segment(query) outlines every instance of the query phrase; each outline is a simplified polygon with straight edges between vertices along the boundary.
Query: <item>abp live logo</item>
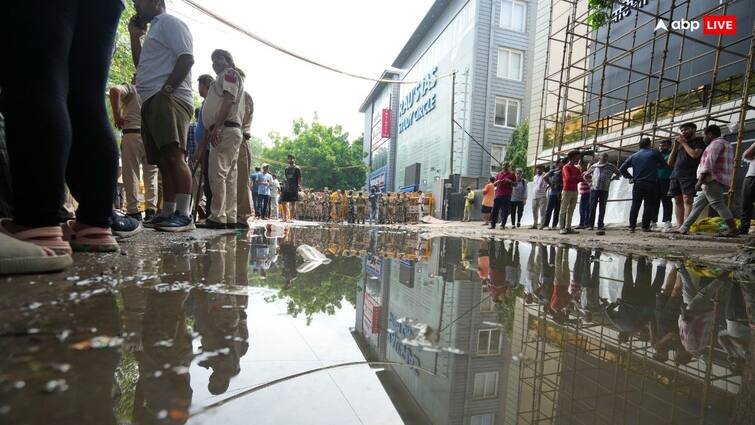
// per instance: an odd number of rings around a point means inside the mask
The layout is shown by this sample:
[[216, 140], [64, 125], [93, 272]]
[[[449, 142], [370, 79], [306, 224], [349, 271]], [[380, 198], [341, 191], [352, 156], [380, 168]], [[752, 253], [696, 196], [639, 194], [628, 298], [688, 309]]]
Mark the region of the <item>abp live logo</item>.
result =
[[703, 33], [706, 35], [736, 35], [736, 15], [709, 15], [703, 17]]

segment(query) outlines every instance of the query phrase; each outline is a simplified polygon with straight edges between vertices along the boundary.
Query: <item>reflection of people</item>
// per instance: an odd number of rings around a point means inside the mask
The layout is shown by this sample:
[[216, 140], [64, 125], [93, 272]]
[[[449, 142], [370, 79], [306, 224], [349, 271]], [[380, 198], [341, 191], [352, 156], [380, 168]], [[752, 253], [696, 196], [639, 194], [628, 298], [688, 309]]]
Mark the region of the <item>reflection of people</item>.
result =
[[290, 289], [294, 280], [298, 277], [297, 266], [297, 259], [296, 246], [293, 240], [292, 232], [281, 241], [279, 250], [282, 270], [281, 271], [282, 275], [286, 281], [282, 289]]
[[555, 321], [562, 322], [566, 320], [570, 306], [571, 300], [568, 290], [570, 285], [569, 252], [569, 248], [564, 246], [559, 246], [556, 251], [555, 268], [554, 283], [553, 290], [549, 306]]
[[[539, 302], [544, 305], [548, 305], [553, 291], [553, 287], [555, 271], [553, 262], [555, 261], [555, 248], [552, 246], [538, 245], [537, 263], [541, 265], [540, 278], [541, 286], [535, 290], [535, 294]], [[550, 262], [549, 259], [549, 252], [550, 254]]]
[[[649, 337], [648, 325], [654, 314], [655, 300], [655, 291], [651, 282], [651, 272], [652, 264], [647, 257], [639, 257], [637, 261], [637, 276], [633, 279], [632, 272], [632, 257], [627, 255], [624, 266], [624, 281], [621, 293], [621, 298], [607, 307], [606, 312], [607, 317], [620, 333], [619, 338], [621, 342], [627, 340], [632, 333], [640, 331], [640, 339], [647, 340]], [[662, 284], [662, 280], [656, 283]]]
[[532, 303], [535, 301], [535, 297], [540, 287], [540, 274], [538, 264], [538, 253], [541, 245], [532, 243], [530, 246], [530, 250], [527, 263], [527, 277], [525, 285], [525, 302]]
[[[656, 296], [655, 319], [653, 324], [655, 353], [653, 359], [663, 362], [668, 361], [670, 349], [675, 351], [675, 361], [680, 364], [685, 364], [692, 360], [691, 354], [685, 350], [681, 343], [679, 336], [678, 317], [683, 303], [682, 294], [682, 280], [675, 265], [670, 270], [662, 288]], [[666, 274], [659, 269], [657, 277]]]
[[513, 262], [514, 251], [512, 246], [507, 250], [505, 246], [505, 242], [502, 240], [497, 242], [493, 241], [489, 241], [489, 259], [490, 265], [487, 283], [488, 291], [495, 302], [501, 302], [503, 297], [510, 297], [513, 292], [513, 288], [514, 284], [510, 280], [512, 276], [507, 276], [507, 269], [511, 270], [511, 266]]

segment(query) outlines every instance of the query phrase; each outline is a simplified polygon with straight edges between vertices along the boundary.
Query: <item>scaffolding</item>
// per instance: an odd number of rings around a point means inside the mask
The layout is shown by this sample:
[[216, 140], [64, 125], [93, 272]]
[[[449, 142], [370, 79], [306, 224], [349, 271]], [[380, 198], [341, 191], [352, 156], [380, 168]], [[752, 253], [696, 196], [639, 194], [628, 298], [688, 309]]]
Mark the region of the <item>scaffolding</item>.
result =
[[623, 341], [617, 332], [604, 322], [586, 323], [579, 321], [555, 322], [548, 317], [541, 305], [527, 304], [520, 298], [517, 302], [515, 325], [515, 346], [519, 350], [519, 371], [511, 370], [518, 382], [518, 402], [515, 422], [520, 424], [559, 423], [599, 424], [642, 423], [729, 423], [727, 413], [732, 411], [741, 383], [741, 378], [722, 365], [711, 347], [703, 358], [686, 365], [672, 365], [654, 360], [652, 345], [635, 337]]
[[[733, 14], [736, 8], [753, 8], [752, 2], [740, 0], [719, 0], [697, 14], [700, 2], [691, 10], [693, 0], [614, 2], [611, 8], [625, 8], [628, 16], [618, 19], [609, 18], [602, 28], [594, 31], [588, 19], [594, 11], [588, 8], [587, 1], [573, 0], [544, 0], [550, 3], [544, 81], [540, 100], [538, 132], [531, 142], [536, 143], [534, 164], [550, 163], [567, 152], [575, 149], [594, 154], [606, 150], [617, 163], [635, 150], [642, 135], [658, 141], [675, 137], [682, 122], [726, 125], [736, 134], [736, 165], [741, 159], [743, 142], [748, 122], [755, 120], [754, 98], [751, 94], [753, 82], [753, 58], [755, 54], [755, 26], [751, 21], [739, 22], [739, 36], [694, 36], [689, 31], [672, 29], [668, 23], [680, 19], [702, 22], [704, 16]], [[616, 76], [618, 71], [626, 74], [626, 81], [609, 81], [608, 74]], [[660, 19], [667, 23], [669, 30], [655, 30]], [[700, 51], [691, 56], [688, 51]]]

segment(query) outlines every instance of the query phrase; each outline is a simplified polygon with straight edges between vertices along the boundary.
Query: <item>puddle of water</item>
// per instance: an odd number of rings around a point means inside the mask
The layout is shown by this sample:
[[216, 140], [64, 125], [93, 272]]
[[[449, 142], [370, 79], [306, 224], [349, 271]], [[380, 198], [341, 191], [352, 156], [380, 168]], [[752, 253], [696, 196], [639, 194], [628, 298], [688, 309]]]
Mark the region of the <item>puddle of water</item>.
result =
[[[150, 233], [126, 245], [127, 255], [77, 256], [77, 267], [64, 274], [7, 278], [0, 282], [0, 424], [162, 424], [267, 423], [378, 424], [651, 423], [750, 423], [755, 393], [751, 331], [755, 318], [755, 285], [742, 273], [708, 269], [682, 260], [674, 262], [644, 257], [627, 257], [604, 251], [506, 241], [441, 238], [424, 240], [415, 234], [348, 227], [317, 228], [293, 228], [282, 238], [267, 238], [262, 231], [220, 236], [207, 241], [164, 239]], [[328, 256], [326, 261], [303, 244]]]

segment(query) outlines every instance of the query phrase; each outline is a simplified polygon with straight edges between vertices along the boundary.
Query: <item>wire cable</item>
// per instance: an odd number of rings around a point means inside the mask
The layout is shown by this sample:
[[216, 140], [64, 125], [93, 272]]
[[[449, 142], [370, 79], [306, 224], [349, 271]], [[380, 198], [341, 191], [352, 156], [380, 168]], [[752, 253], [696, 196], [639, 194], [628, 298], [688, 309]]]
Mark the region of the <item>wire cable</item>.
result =
[[453, 76], [454, 72], [447, 73], [436, 77], [419, 80], [397, 80], [369, 77], [338, 69], [332, 66], [326, 65], [296, 53], [241, 27], [218, 14], [212, 11], [192, 0], [181, 0], [189, 6], [244, 35], [245, 35], [273, 49], [297, 59], [318, 67], [337, 73], [357, 79], [379, 83], [396, 84], [416, 84], [435, 81]]

